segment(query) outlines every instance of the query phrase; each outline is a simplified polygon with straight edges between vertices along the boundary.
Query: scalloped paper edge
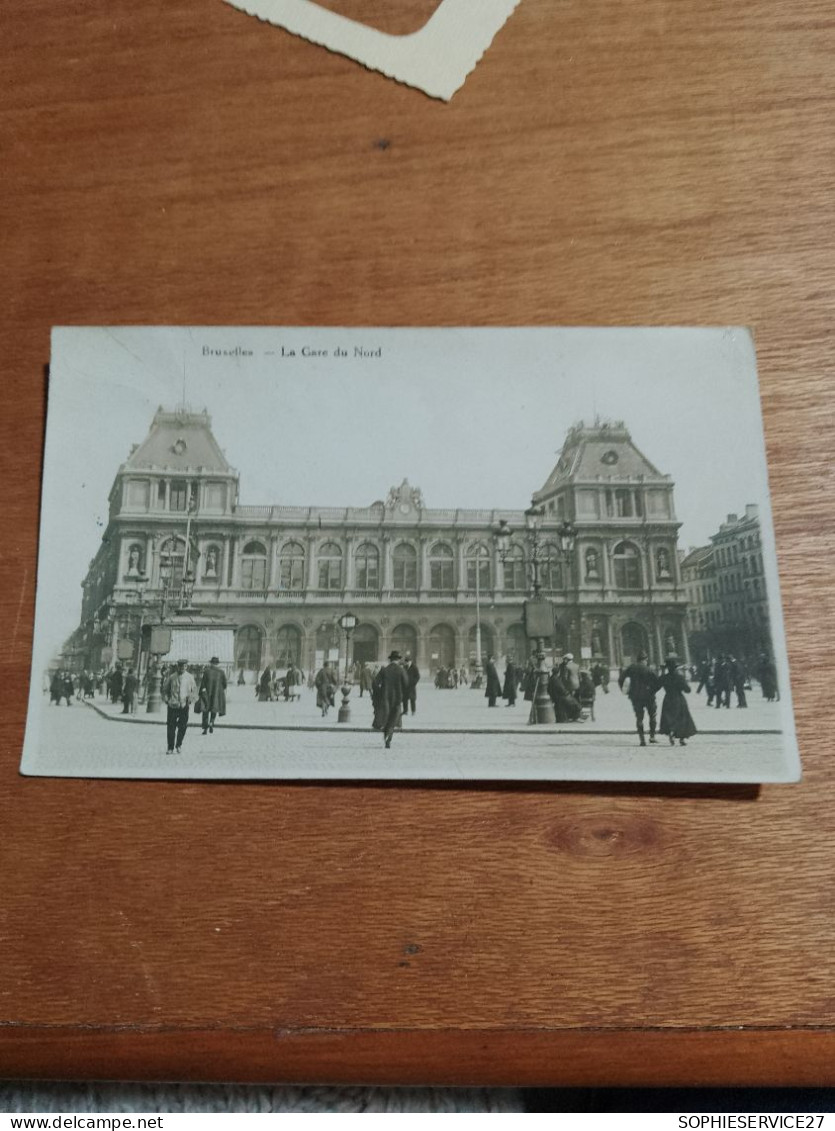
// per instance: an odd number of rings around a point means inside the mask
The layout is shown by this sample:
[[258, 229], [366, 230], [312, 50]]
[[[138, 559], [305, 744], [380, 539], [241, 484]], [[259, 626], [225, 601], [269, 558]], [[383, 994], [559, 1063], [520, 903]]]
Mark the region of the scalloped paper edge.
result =
[[225, 0], [229, 5], [337, 53], [347, 56], [369, 68], [445, 101], [449, 101], [475, 67], [521, 0], [444, 0], [421, 29], [408, 35], [400, 36], [388, 34], [323, 8], [312, 0]]

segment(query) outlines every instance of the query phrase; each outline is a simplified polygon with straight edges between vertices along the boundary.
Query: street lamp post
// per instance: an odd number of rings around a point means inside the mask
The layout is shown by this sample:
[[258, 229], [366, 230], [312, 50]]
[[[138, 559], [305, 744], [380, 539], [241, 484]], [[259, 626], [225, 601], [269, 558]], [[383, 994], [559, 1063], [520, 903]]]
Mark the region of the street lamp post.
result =
[[350, 721], [350, 707], [348, 699], [351, 690], [349, 682], [350, 643], [351, 635], [358, 623], [358, 619], [352, 612], [346, 612], [338, 621], [340, 627], [345, 631], [346, 637], [345, 670], [344, 681], [341, 691], [343, 698], [338, 714], [338, 723], [346, 723]]
[[[148, 688], [146, 713], [159, 713], [162, 707], [161, 688], [160, 655], [155, 651], [151, 658], [148, 673]], [[161, 585], [160, 604], [160, 628], [165, 624], [170, 585], [173, 575], [173, 563], [169, 560], [160, 561], [159, 573]]]
[[[540, 531], [544, 517], [544, 507], [532, 505], [525, 513], [525, 519], [529, 553], [526, 563], [530, 568], [532, 597], [525, 602], [526, 623], [539, 620], [536, 614], [545, 611], [538, 608], [542, 603]], [[536, 683], [530, 720], [532, 724], [555, 723], [554, 707], [548, 692], [548, 672], [545, 648], [545, 635], [536, 634]], [[558, 531], [562, 558], [569, 564], [573, 549], [577, 529], [568, 521], [562, 523]], [[500, 520], [494, 534], [503, 563], [506, 561], [510, 548], [512, 532], [506, 520]]]
[[481, 558], [479, 552], [481, 548], [479, 543], [475, 552], [475, 585], [476, 607], [476, 655], [470, 689], [481, 689], [483, 683], [481, 621], [480, 600], [480, 574]]

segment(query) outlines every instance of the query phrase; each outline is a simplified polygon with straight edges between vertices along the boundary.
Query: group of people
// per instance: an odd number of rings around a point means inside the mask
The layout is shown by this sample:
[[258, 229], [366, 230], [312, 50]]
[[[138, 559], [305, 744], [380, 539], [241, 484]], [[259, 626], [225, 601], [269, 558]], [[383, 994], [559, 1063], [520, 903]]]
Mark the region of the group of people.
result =
[[493, 656], [488, 656], [485, 666], [486, 685], [485, 696], [488, 700], [488, 707], [495, 707], [499, 698], [504, 699], [508, 707], [515, 706], [518, 692], [522, 691], [525, 701], [533, 703], [543, 686], [554, 707], [555, 721], [560, 722], [585, 721], [591, 713], [596, 694], [596, 685], [589, 669], [579, 667], [572, 653], [568, 652], [548, 670], [542, 670], [535, 655], [530, 658], [524, 669], [508, 657], [502, 682], [499, 676]]
[[[697, 694], [705, 689], [708, 706], [730, 708], [731, 692], [735, 692], [737, 708], [747, 708], [746, 692], [751, 690], [749, 668], [745, 661], [730, 654], [723, 653], [713, 658], [704, 658], [693, 673], [693, 678], [698, 678]], [[760, 681], [763, 696], [769, 703], [779, 698], [776, 667], [766, 652], [762, 653], [753, 667], [753, 676]]]
[[[667, 735], [671, 746], [678, 740], [681, 746], [685, 746], [687, 739], [696, 734], [697, 730], [684, 697], [690, 690], [690, 686], [679, 670], [680, 660], [676, 655], [668, 656], [661, 674], [655, 672], [649, 666], [646, 653], [640, 650], [634, 662], [621, 671], [618, 682], [620, 689], [628, 695], [635, 715], [636, 727], [640, 746], [646, 746], [645, 718], [649, 728], [649, 744], [657, 743], [656, 733]], [[662, 689], [664, 693], [660, 720], [658, 724], [656, 696]]]
[[403, 714], [416, 714], [417, 694], [417, 685], [420, 679], [420, 673], [416, 663], [408, 652], [404, 658], [398, 650], [390, 652], [388, 665], [381, 667], [372, 681], [371, 694], [373, 713], [373, 729], [383, 732], [385, 748], [390, 748], [394, 730], [401, 727]]
[[[293, 701], [301, 698], [301, 689], [304, 683], [304, 674], [300, 668], [292, 662], [287, 667], [285, 674], [281, 676], [277, 668], [268, 665], [256, 680], [255, 689], [256, 699], [261, 702], [285, 700], [283, 701]], [[243, 682], [239, 675], [239, 684]]]
[[167, 671], [162, 680], [161, 695], [167, 709], [167, 755], [180, 754], [188, 725], [191, 706], [201, 717], [203, 736], [213, 732], [217, 718], [226, 715], [226, 699], [227, 677], [220, 665], [219, 658], [215, 655], [199, 674], [199, 684], [193, 673], [189, 670], [185, 659], [178, 660], [175, 666]]
[[442, 665], [436, 672], [434, 683], [435, 687], [439, 689], [455, 689], [469, 686], [469, 675], [466, 666], [459, 667]]

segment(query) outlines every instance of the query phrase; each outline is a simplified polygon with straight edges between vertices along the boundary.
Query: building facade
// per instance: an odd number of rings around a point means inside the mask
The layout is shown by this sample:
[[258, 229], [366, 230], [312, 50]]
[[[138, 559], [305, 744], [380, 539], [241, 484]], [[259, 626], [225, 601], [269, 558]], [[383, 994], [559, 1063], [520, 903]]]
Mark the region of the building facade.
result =
[[716, 533], [711, 535], [710, 544], [690, 552], [682, 563], [682, 573], [688, 596], [688, 626], [694, 652], [701, 655], [714, 655], [723, 652], [752, 658], [764, 651], [771, 655], [772, 649], [768, 597], [764, 572], [759, 512], [756, 504], [747, 504], [743, 515], [729, 514]]
[[[393, 648], [413, 654], [422, 670], [474, 663], [479, 633], [483, 653], [524, 662], [530, 650], [523, 623], [524, 601], [531, 593], [531, 548], [522, 511], [427, 508], [420, 490], [405, 480], [371, 505], [358, 507], [250, 506], [239, 502], [239, 478], [215, 440], [208, 414], [159, 409], [146, 439], [134, 448], [114, 478], [107, 531], [83, 583], [82, 618], [74, 643], [89, 667], [105, 665], [130, 651], [126, 638], [146, 650], [150, 625], [169, 619], [183, 603], [235, 628], [235, 666], [250, 675], [270, 663], [282, 668], [292, 660], [307, 671], [329, 658], [345, 658], [345, 641], [337, 621], [348, 609], [359, 618], [352, 639], [352, 659], [380, 663]], [[579, 658], [601, 657], [617, 667], [644, 649], [655, 663], [674, 650], [687, 659], [686, 596], [679, 561], [672, 481], [639, 452], [623, 423], [572, 427], [557, 464], [533, 500], [545, 512], [537, 551], [540, 591], [554, 606], [555, 628], [549, 647], [556, 656], [569, 649]], [[573, 553], [566, 559], [556, 532], [566, 519], [577, 529]], [[502, 557], [495, 534], [502, 519], [514, 534], [509, 551]]]

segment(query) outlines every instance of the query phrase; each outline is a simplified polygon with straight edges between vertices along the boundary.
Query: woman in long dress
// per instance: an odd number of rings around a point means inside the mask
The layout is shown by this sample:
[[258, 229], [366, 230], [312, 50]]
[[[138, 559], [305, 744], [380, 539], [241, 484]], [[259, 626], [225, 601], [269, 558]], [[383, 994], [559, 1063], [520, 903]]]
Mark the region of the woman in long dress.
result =
[[666, 671], [660, 676], [660, 687], [665, 693], [661, 711], [659, 733], [668, 735], [670, 744], [674, 745], [677, 737], [681, 746], [687, 745], [685, 740], [698, 732], [691, 715], [684, 695], [690, 692], [689, 684], [677, 669], [679, 661], [677, 657], [673, 656], [666, 659]]

